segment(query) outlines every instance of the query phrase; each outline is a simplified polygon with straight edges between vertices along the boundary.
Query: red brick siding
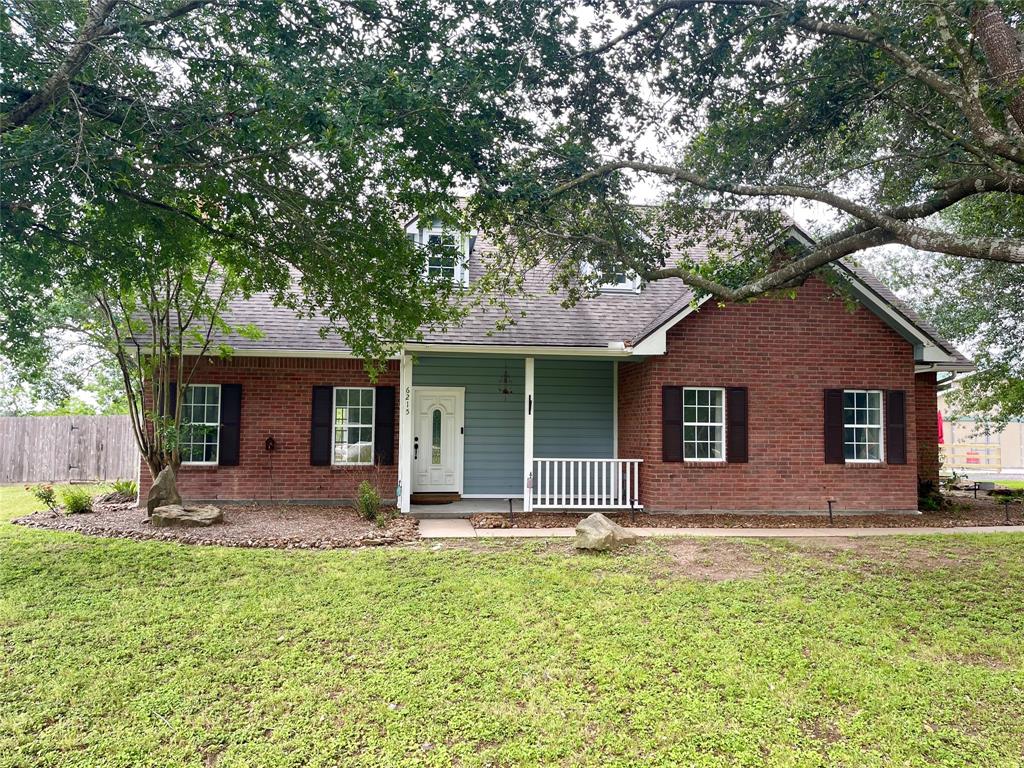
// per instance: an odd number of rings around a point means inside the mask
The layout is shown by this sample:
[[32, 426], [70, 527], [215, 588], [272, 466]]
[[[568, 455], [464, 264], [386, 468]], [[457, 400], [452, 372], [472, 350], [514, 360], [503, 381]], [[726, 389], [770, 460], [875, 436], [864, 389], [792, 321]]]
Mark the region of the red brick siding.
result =
[[[194, 383], [238, 383], [242, 385], [242, 395], [239, 466], [230, 467], [203, 467], [183, 466], [179, 474], [179, 489], [185, 499], [351, 499], [363, 478], [376, 481], [384, 498], [393, 498], [398, 472], [395, 465], [378, 468], [314, 466], [310, 465], [310, 435], [313, 386], [321, 385], [348, 386], [373, 386], [359, 360], [236, 357], [229, 360], [203, 361], [192, 379]], [[398, 386], [399, 365], [393, 361], [375, 384]], [[152, 481], [147, 467], [143, 462], [140, 474], [140, 499], [145, 499]], [[267, 436], [274, 436], [277, 449], [270, 455], [263, 449]], [[397, 414], [394, 456], [397, 460]]]
[[937, 398], [936, 373], [922, 373], [915, 376], [915, 398], [917, 433], [917, 453], [918, 475], [921, 480], [938, 484], [940, 464], [938, 447]]
[[[650, 510], [824, 511], [828, 496], [837, 498], [836, 510], [914, 510], [917, 504], [917, 440], [913, 348], [867, 309], [850, 310], [824, 282], [814, 279], [799, 290], [796, 299], [762, 299], [750, 304], [718, 306], [711, 301], [669, 331], [667, 355], [619, 365], [619, 456], [642, 458], [641, 501]], [[665, 463], [661, 461], [661, 391], [663, 385], [742, 386], [749, 389], [749, 463]], [[907, 465], [824, 464], [823, 391], [828, 388], [901, 389], [907, 391]]]

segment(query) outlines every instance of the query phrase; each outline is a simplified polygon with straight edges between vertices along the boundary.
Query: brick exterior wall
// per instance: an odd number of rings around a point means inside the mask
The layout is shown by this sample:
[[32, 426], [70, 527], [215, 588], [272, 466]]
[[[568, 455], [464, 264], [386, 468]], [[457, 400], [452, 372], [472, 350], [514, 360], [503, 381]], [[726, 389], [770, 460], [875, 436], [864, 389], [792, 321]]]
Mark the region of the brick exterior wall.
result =
[[938, 412], [936, 378], [936, 373], [922, 373], [915, 376], [915, 399], [917, 434], [917, 452], [918, 476], [920, 480], [932, 482], [938, 486], [940, 465], [938, 442]]
[[[909, 511], [917, 508], [917, 471], [919, 430], [916, 424], [920, 410], [927, 410], [934, 430], [934, 404], [918, 408], [912, 347], [866, 308], [852, 310], [823, 282], [812, 278], [798, 291], [796, 299], [762, 299], [749, 304], [720, 306], [710, 301], [669, 331], [667, 355], [619, 365], [619, 455], [624, 458], [642, 458], [641, 501], [649, 511], [827, 511], [827, 497], [837, 498], [836, 511]], [[745, 464], [680, 462], [661, 462], [662, 385], [684, 386], [747, 387], [749, 392], [749, 462]], [[907, 464], [824, 464], [823, 393], [827, 388], [900, 389], [907, 392]]]
[[[836, 511], [903, 511], [917, 509], [917, 476], [938, 477], [935, 374], [915, 375], [912, 347], [867, 309], [850, 310], [823, 282], [811, 279], [793, 299], [762, 299], [750, 304], [721, 306], [709, 302], [668, 332], [668, 355], [619, 364], [619, 457], [641, 459], [641, 501], [649, 511], [826, 511], [828, 496], [837, 498]], [[182, 467], [178, 484], [185, 499], [352, 499], [361, 480], [375, 481], [384, 497], [393, 499], [398, 467], [335, 467], [310, 465], [311, 388], [318, 385], [372, 386], [359, 360], [240, 357], [202, 361], [193, 382], [242, 384], [240, 463], [234, 467]], [[747, 386], [749, 394], [749, 463], [661, 462], [661, 386]], [[907, 465], [824, 464], [823, 391], [828, 388], [903, 389], [907, 398]], [[398, 386], [398, 363], [394, 361], [375, 384]], [[151, 481], [147, 466], [141, 465], [140, 497], [145, 500]], [[272, 455], [264, 451], [264, 439], [272, 434], [278, 447]]]
[[[202, 361], [193, 378], [193, 383], [239, 383], [242, 388], [239, 466], [212, 467], [183, 465], [178, 476], [179, 489], [185, 499], [353, 499], [359, 482], [366, 479], [376, 482], [384, 499], [393, 499], [397, 478], [397, 466], [370, 467], [314, 466], [310, 464], [310, 439], [312, 412], [312, 388], [319, 385], [350, 386], [399, 385], [399, 366], [395, 360], [374, 384], [367, 377], [361, 361], [348, 359], [259, 358], [238, 356], [228, 360], [211, 359]], [[148, 468], [143, 461], [140, 471], [140, 499], [145, 502], [152, 480]], [[265, 452], [264, 443], [268, 436], [274, 436], [277, 449], [272, 453]], [[397, 412], [394, 455], [397, 459]]]

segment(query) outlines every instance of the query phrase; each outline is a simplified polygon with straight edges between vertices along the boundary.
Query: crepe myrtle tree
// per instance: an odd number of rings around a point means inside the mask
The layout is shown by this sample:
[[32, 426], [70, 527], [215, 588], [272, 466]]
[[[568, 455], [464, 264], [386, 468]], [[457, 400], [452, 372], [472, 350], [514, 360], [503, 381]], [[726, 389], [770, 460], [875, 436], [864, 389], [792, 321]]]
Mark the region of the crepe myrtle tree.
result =
[[[813, 3], [782, 0], [669, 0], [647, 4], [597, 0], [591, 4], [596, 20], [574, 45], [576, 65], [591, 78], [573, 94], [585, 112], [598, 90], [615, 100], [615, 117], [594, 130], [582, 120], [562, 120], [505, 176], [482, 189], [474, 204], [480, 216], [507, 230], [506, 246], [525, 267], [549, 257], [564, 265], [555, 278], [572, 302], [618, 271], [631, 270], [648, 280], [679, 278], [701, 293], [736, 302], [797, 284], [825, 264], [892, 242], [954, 258], [1018, 264], [1024, 261], [1024, 239], [999, 229], [962, 226], [957, 209], [979, 202], [1019, 218], [1024, 187], [1024, 9], [1008, 0], [821, 0]], [[779, 249], [779, 235], [790, 223], [778, 212], [795, 201], [821, 213], [814, 244], [789, 252]], [[630, 186], [641, 177], [666, 189], [662, 205], [646, 208], [629, 205]], [[678, 261], [671, 246], [701, 246], [708, 258]], [[514, 283], [516, 269], [509, 268], [504, 281]]]
[[[6, 288], [2, 296], [6, 309], [0, 329], [1, 352], [13, 362], [24, 380], [45, 382], [52, 375], [51, 367], [64, 349], [90, 350], [92, 359], [114, 365], [135, 441], [153, 477], [166, 467], [177, 469], [181, 462], [182, 398], [172, 398], [174, 387], [183, 392], [201, 358], [231, 355], [231, 338], [259, 336], [257, 327], [230, 325], [225, 313], [229, 300], [246, 294], [249, 277], [238, 274], [233, 262], [238, 255], [218, 244], [208, 233], [179, 218], [151, 217], [147, 227], [129, 214], [116, 222], [104, 221], [110, 214], [100, 208], [83, 217], [76, 233], [89, 247], [67, 244], [61, 248], [62, 258], [36, 263], [37, 249], [10, 244], [0, 267]], [[47, 273], [40, 276], [34, 265]]]

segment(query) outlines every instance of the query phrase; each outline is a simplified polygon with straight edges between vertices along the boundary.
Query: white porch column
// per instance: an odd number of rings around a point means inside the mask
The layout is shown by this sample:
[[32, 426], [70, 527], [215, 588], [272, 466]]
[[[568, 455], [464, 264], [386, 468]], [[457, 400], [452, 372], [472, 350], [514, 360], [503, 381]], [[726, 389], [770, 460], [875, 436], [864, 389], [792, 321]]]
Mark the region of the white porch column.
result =
[[532, 510], [532, 501], [531, 476], [533, 469], [534, 431], [534, 358], [528, 356], [525, 361], [524, 410], [524, 495], [523, 508], [526, 513]]
[[411, 356], [403, 351], [400, 361], [399, 412], [398, 484], [399, 490], [398, 504], [400, 513], [408, 513], [410, 508], [412, 468], [411, 463], [412, 433], [412, 415], [411, 411], [412, 401], [412, 380], [413, 362]]

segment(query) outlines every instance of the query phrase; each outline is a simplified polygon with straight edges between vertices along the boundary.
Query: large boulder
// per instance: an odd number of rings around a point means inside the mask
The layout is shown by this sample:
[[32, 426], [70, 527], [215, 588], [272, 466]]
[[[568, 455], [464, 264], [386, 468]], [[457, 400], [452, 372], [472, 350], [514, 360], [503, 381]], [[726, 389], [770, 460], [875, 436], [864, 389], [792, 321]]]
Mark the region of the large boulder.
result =
[[611, 550], [637, 541], [637, 535], [610, 520], [601, 513], [593, 513], [576, 526], [576, 534], [575, 545], [576, 549], [593, 550]]
[[182, 498], [177, 490], [174, 470], [169, 465], [159, 472], [149, 492], [147, 502], [147, 515], [152, 516], [155, 509], [162, 506], [182, 504]]
[[178, 504], [157, 507], [150, 517], [150, 523], [156, 527], [207, 527], [223, 520], [223, 513], [216, 506], [205, 506], [185, 507]]

